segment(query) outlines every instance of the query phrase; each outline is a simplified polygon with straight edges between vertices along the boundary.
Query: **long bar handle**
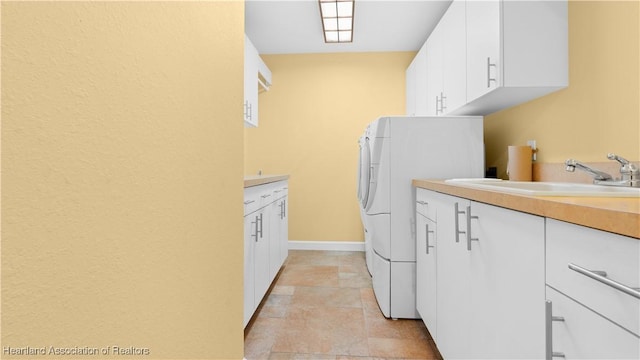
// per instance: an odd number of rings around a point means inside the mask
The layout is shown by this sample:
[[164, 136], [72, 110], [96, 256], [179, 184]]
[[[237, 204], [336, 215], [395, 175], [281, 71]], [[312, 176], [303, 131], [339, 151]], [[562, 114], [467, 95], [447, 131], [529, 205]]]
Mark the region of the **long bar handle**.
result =
[[455, 240], [457, 244], [459, 241], [459, 235], [461, 234], [465, 234], [465, 231], [460, 231], [459, 228], [459, 217], [458, 219], [459, 214], [465, 214], [465, 212], [463, 211], [459, 211], [459, 206], [457, 202], [454, 204], [455, 218]]
[[255, 223], [255, 234], [251, 234], [252, 237], [255, 237], [255, 242], [259, 241], [258, 240], [259, 228], [259, 223], [258, 225], [259, 220], [259, 216], [257, 214], [255, 217], [255, 221], [252, 221], [251, 224], [254, 225]]
[[[259, 230], [260, 238], [263, 238], [263, 213], [260, 213], [259, 218], [257, 221], [259, 221]], [[256, 235], [257, 237], [258, 229], [257, 231]]]
[[255, 200], [246, 200], [248, 201], [244, 201], [244, 205], [247, 205], [251, 203], [255, 202]]
[[429, 223], [425, 224], [426, 230], [425, 238], [426, 244], [426, 254], [428, 255], [430, 254], [429, 249], [429, 248], [433, 248], [436, 246], [433, 246], [429, 245], [429, 233], [434, 233], [434, 231], [430, 231], [429, 228]]
[[640, 292], [639, 290], [610, 279], [605, 276], [607, 276], [606, 272], [589, 270], [579, 266], [572, 263], [568, 263], [568, 268], [592, 279], [602, 283], [622, 292], [638, 299], [640, 299]]
[[446, 104], [445, 106], [445, 101], [447, 98], [442, 91], [440, 96], [441, 108], [441, 112], [443, 113], [446, 108], [447, 110]]
[[545, 336], [546, 340], [545, 343], [545, 360], [551, 360], [555, 357], [560, 357], [565, 358], [564, 353], [558, 352], [553, 352], [552, 321], [559, 321], [563, 322], [565, 321], [563, 317], [553, 316], [552, 307], [552, 302], [546, 299], [545, 306]]
[[467, 250], [471, 252], [471, 242], [474, 241], [479, 241], [479, 238], [473, 238], [471, 235], [471, 220], [474, 219], [478, 219], [478, 216], [472, 216], [471, 213], [471, 206], [467, 206], [466, 217], [467, 230], [466, 234], [467, 240]]

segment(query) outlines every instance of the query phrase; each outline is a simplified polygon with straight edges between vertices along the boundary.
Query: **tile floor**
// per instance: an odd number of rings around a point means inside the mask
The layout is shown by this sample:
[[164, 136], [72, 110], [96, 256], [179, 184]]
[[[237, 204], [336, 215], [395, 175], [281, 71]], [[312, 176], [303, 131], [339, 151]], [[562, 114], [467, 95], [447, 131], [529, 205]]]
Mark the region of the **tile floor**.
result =
[[393, 320], [385, 319], [379, 309], [374, 296], [370, 277], [367, 271], [363, 252], [305, 251], [290, 251], [288, 259], [273, 287], [245, 331], [245, 356], [247, 360], [262, 359], [331, 359], [336, 360], [359, 359], [441, 359], [426, 328], [421, 320]]

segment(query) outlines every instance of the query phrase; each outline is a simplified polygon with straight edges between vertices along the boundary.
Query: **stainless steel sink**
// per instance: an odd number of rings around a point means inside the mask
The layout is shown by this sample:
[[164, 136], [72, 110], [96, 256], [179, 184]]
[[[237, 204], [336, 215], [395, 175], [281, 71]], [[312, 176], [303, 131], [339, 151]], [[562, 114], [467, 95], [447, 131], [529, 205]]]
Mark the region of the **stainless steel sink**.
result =
[[504, 181], [497, 179], [451, 179], [444, 182], [467, 187], [511, 193], [533, 196], [590, 197], [640, 197], [640, 188], [611, 186], [575, 183], [545, 182], [530, 182]]

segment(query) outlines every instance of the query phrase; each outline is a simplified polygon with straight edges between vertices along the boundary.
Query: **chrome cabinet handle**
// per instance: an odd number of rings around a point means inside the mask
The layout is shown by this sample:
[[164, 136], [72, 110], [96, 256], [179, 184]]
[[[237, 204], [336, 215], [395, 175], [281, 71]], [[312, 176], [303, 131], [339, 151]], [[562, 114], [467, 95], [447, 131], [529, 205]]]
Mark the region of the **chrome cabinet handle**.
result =
[[491, 82], [497, 82], [497, 79], [495, 78], [491, 78], [491, 74], [490, 76], [491, 71], [491, 67], [495, 67], [497, 70], [497, 64], [492, 64], [490, 60], [490, 57], [487, 57], [487, 87], [488, 89], [491, 85]]
[[254, 225], [255, 223], [255, 234], [251, 234], [251, 237], [254, 237], [256, 243], [258, 240], [258, 235], [259, 231], [258, 227], [259, 217], [257, 214], [255, 217], [255, 221], [252, 221], [251, 224]]
[[[263, 238], [263, 213], [260, 213], [259, 218], [257, 215], [256, 222], [257, 222], [256, 227], [256, 241], [257, 243], [258, 232], [260, 238]], [[259, 224], [259, 231], [258, 228], [258, 222]]]
[[447, 107], [445, 105], [445, 100], [447, 99], [446, 95], [445, 97], [442, 91], [441, 93], [440, 99], [441, 105], [441, 113], [443, 113], [446, 108], [447, 110]]
[[429, 228], [429, 223], [425, 224], [426, 230], [425, 238], [426, 244], [426, 254], [428, 255], [430, 254], [429, 249], [429, 248], [433, 248], [436, 246], [430, 246], [429, 243], [429, 233], [434, 233], [434, 231], [430, 231]]
[[266, 198], [271, 196], [271, 194], [265, 194], [260, 196], [263, 198]]
[[473, 238], [471, 235], [471, 220], [474, 219], [478, 219], [478, 216], [472, 216], [471, 213], [471, 207], [467, 206], [466, 216], [467, 232], [466, 230], [467, 244], [467, 250], [471, 252], [471, 242], [474, 241], [479, 241], [479, 238]]
[[255, 202], [255, 200], [246, 200], [248, 201], [244, 201], [244, 205], [247, 205], [251, 203]]
[[565, 354], [560, 352], [554, 352], [553, 349], [552, 325], [553, 321], [559, 321], [563, 322], [565, 321], [563, 317], [553, 316], [552, 307], [552, 302], [546, 299], [545, 304], [545, 360], [552, 360], [552, 358], [557, 357], [565, 358]]
[[421, 205], [427, 205], [428, 203], [426, 202], [421, 200], [417, 200], [417, 203]]
[[285, 201], [287, 200], [282, 200], [280, 204], [280, 218], [283, 219], [286, 217], [286, 205]]
[[640, 299], [640, 292], [637, 288], [633, 288], [608, 278], [606, 272], [602, 271], [589, 270], [569, 262], [568, 268], [592, 279], [602, 283], [622, 292], [638, 299]]
[[454, 205], [455, 217], [455, 240], [457, 244], [459, 241], [459, 235], [461, 234], [465, 234], [465, 231], [460, 231], [459, 228], [459, 217], [458, 219], [459, 214], [465, 214], [465, 212], [463, 211], [459, 211], [459, 207], [457, 201]]
[[252, 118], [252, 107], [248, 100], [245, 100], [244, 105], [244, 115], [247, 120], [251, 120]]

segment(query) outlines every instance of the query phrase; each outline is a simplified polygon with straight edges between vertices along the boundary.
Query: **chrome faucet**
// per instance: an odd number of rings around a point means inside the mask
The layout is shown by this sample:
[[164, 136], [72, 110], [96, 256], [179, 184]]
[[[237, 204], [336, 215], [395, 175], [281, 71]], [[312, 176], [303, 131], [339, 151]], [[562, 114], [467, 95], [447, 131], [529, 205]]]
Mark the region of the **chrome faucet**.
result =
[[[629, 181], [631, 182], [636, 181], [636, 184], [640, 179], [640, 169], [636, 165], [621, 157], [610, 152], [607, 156], [608, 159], [618, 161], [621, 165], [620, 171], [621, 175], [621, 180], [625, 181]], [[637, 185], [630, 185], [633, 186], [639, 186]]]
[[594, 178], [593, 183], [598, 185], [619, 186], [623, 186], [640, 187], [640, 169], [634, 164], [623, 158], [612, 153], [607, 154], [607, 159], [618, 161], [621, 165], [620, 171], [621, 175], [621, 179], [615, 179], [609, 174], [599, 170], [591, 168], [573, 159], [569, 159], [565, 161], [566, 171], [570, 172], [574, 172], [576, 168], [577, 168], [590, 174]]

